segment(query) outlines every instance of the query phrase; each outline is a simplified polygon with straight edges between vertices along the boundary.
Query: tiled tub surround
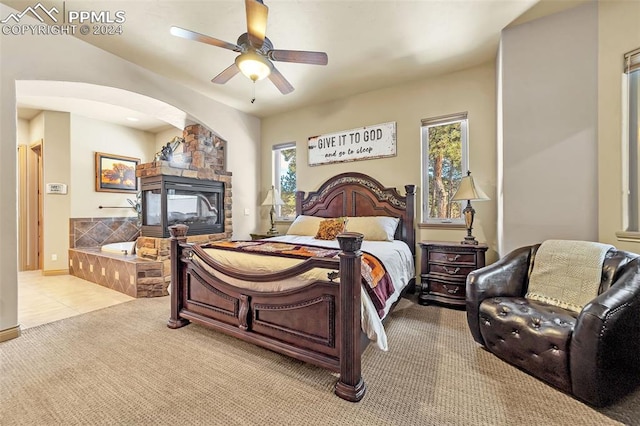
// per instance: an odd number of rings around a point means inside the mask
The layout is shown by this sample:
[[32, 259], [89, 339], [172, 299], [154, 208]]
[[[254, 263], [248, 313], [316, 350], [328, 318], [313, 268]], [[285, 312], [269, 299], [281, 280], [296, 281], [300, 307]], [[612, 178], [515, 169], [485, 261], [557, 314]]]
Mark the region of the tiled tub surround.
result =
[[165, 271], [165, 262], [154, 261], [140, 258], [135, 255], [126, 255], [104, 252], [97, 248], [71, 248], [69, 252], [69, 270], [71, 275], [87, 280], [136, 298], [166, 296], [168, 292], [169, 280], [165, 279], [165, 273], [170, 277], [170, 271]]
[[101, 217], [99, 218], [70, 218], [69, 255], [69, 271], [71, 275], [87, 280], [136, 298], [164, 296], [168, 295], [167, 289], [169, 281], [164, 279], [167, 274], [170, 278], [170, 271], [164, 271], [164, 263], [140, 258], [134, 254], [126, 255], [101, 251], [100, 246], [107, 244], [136, 240], [139, 234], [136, 217], [115, 217], [109, 218]]
[[139, 230], [136, 217], [98, 217], [94, 218], [71, 218], [69, 221], [69, 231], [70, 229], [69, 244], [69, 248], [95, 248], [106, 244], [129, 241], [135, 241], [139, 235]]
[[[167, 296], [171, 277], [170, 250], [170, 238], [138, 237], [136, 244], [136, 253], [127, 255], [103, 251], [98, 247], [81, 247], [69, 249], [69, 268], [70, 274], [120, 292], [135, 298]], [[202, 243], [215, 241], [228, 238], [226, 233], [189, 236], [186, 242], [193, 243]]]

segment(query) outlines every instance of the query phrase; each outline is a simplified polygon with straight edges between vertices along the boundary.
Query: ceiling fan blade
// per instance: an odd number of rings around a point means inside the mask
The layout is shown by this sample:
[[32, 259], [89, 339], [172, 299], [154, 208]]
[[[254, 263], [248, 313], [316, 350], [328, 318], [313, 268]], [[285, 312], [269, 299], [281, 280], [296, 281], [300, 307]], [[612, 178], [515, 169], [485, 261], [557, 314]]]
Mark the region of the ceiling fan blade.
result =
[[262, 47], [266, 35], [266, 31], [268, 12], [268, 7], [261, 2], [263, 1], [253, 0], [245, 0], [246, 11], [247, 29], [251, 45], [258, 49]]
[[240, 71], [234, 62], [232, 65], [231, 65], [216, 76], [210, 81], [213, 83], [219, 84], [223, 84], [225, 83], [233, 77]]
[[268, 55], [269, 59], [276, 61], [302, 63], [320, 65], [327, 65], [328, 61], [328, 55], [324, 52], [301, 51], [287, 50], [269, 50]]
[[170, 33], [175, 36], [181, 37], [187, 39], [196, 41], [231, 50], [239, 52], [242, 50], [238, 45], [224, 41], [205, 35], [189, 30], [174, 26], [171, 26]]
[[277, 87], [282, 94], [287, 94], [293, 92], [294, 88], [274, 66], [268, 78], [270, 79], [273, 84]]

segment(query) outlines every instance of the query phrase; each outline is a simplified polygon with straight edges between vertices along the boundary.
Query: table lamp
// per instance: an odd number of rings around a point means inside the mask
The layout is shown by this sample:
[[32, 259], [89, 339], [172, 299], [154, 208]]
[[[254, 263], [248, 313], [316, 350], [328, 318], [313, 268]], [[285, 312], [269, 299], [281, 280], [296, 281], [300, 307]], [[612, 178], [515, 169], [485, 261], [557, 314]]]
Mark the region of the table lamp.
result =
[[267, 233], [269, 235], [276, 235], [278, 232], [275, 227], [275, 205], [283, 205], [285, 204], [281, 198], [278, 190], [272, 185], [268, 191], [266, 196], [261, 206], [270, 206], [270, 219], [271, 227]]
[[471, 205], [471, 201], [489, 200], [489, 197], [475, 184], [470, 171], [468, 171], [466, 176], [461, 179], [458, 189], [452, 198], [452, 201], [461, 201], [466, 200], [467, 204], [463, 211], [467, 233], [464, 240], [460, 243], [476, 245], [479, 243], [472, 234], [472, 227], [474, 219], [475, 211]]

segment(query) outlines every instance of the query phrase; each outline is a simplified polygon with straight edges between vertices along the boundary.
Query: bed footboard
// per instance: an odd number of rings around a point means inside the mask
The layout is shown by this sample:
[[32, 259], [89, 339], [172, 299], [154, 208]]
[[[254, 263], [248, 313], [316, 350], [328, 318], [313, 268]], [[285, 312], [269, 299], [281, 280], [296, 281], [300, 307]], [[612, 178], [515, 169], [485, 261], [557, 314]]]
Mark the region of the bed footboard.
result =
[[[340, 377], [335, 387], [335, 394], [348, 401], [357, 402], [364, 396], [366, 387], [361, 375], [361, 255], [362, 234], [345, 233], [338, 236], [341, 250], [338, 263], [327, 259], [309, 259], [306, 268], [315, 265], [327, 265], [331, 268], [339, 267], [340, 283], [334, 282], [329, 278], [325, 281], [317, 281], [302, 288], [280, 292], [258, 292], [233, 286], [208, 272], [205, 268], [192, 260], [193, 248], [186, 243], [186, 225], [171, 226], [171, 315], [168, 322], [169, 328], [180, 328], [192, 321], [277, 352], [339, 373]], [[219, 270], [224, 274], [255, 281], [267, 280], [264, 275], [260, 277], [235, 270]]]

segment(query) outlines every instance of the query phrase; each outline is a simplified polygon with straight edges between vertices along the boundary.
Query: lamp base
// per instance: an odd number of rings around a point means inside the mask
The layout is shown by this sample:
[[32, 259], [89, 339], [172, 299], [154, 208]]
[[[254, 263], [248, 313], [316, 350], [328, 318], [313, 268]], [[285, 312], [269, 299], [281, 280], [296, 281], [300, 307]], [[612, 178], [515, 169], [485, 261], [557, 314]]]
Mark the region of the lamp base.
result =
[[278, 234], [278, 232], [275, 226], [275, 219], [274, 221], [275, 215], [275, 208], [272, 204], [270, 211], [270, 220], [271, 228], [267, 231], [267, 235], [274, 235]]
[[474, 236], [472, 234], [472, 229], [475, 215], [475, 211], [471, 205], [470, 200], [467, 200], [467, 205], [463, 211], [467, 233], [464, 240], [460, 243], [468, 245], [477, 245], [478, 243]]
[[461, 244], [470, 245], [477, 245], [479, 244], [475, 237], [471, 236], [465, 236], [465, 238], [462, 242], [461, 240]]

